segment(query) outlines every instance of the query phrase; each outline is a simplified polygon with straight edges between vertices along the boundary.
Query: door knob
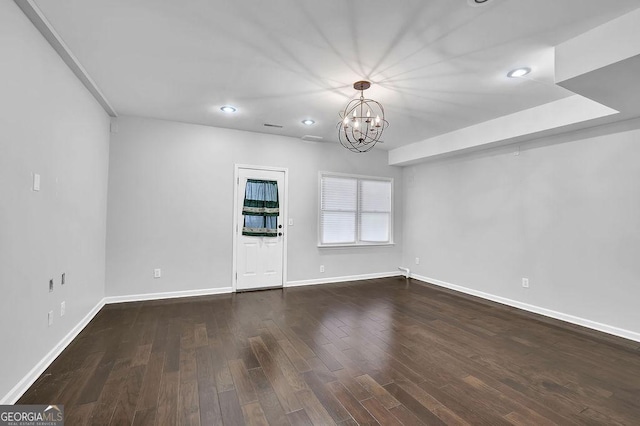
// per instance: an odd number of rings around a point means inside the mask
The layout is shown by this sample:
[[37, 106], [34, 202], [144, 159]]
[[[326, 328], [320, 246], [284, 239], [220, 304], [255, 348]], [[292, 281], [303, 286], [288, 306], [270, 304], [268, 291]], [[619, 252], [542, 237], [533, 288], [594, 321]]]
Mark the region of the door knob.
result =
[[279, 227], [277, 228], [282, 228], [282, 224], [281, 224], [277, 226]]
[[278, 235], [281, 236], [284, 234], [280, 232], [279, 231]]

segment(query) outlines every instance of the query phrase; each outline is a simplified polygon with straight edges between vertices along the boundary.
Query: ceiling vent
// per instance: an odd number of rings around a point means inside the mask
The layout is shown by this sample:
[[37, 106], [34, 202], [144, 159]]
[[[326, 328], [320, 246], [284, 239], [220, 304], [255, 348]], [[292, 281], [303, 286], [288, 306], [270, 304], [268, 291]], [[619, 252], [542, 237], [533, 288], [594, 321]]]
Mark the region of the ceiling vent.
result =
[[319, 142], [320, 141], [324, 138], [323, 137], [310, 135], [305, 135], [301, 137], [302, 140], [309, 141]]
[[283, 126], [281, 125], [266, 123], [264, 123], [265, 128], [266, 127], [277, 128], [283, 128]]

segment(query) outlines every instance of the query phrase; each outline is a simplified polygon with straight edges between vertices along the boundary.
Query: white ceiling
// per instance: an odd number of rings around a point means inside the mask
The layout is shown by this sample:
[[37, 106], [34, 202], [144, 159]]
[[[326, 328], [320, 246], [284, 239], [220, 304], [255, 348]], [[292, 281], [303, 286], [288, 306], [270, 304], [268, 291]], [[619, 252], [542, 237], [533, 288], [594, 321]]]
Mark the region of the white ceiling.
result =
[[[572, 92], [554, 84], [554, 46], [640, 6], [638, 0], [492, 0], [480, 7], [471, 7], [466, 0], [269, 0], [35, 0], [40, 9], [118, 113], [290, 136], [317, 135], [330, 142], [337, 141], [338, 113], [357, 92], [351, 86], [357, 80], [368, 79], [374, 84], [365, 94], [383, 103], [390, 126], [385, 132], [383, 148], [392, 149], [508, 114], [570, 96]], [[534, 71], [524, 79], [507, 79], [506, 72], [520, 66], [528, 66]], [[220, 113], [219, 107], [226, 104], [238, 107], [237, 114]], [[317, 122], [309, 127], [300, 123], [307, 117]], [[282, 129], [266, 128], [263, 123], [283, 125]]]

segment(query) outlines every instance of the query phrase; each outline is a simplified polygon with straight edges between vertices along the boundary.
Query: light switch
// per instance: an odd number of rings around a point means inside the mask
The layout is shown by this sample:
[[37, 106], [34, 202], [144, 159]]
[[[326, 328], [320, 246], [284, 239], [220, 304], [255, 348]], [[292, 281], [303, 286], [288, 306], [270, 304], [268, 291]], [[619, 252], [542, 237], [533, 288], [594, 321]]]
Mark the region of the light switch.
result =
[[39, 191], [40, 189], [41, 178], [39, 174], [35, 173], [33, 175], [33, 191]]
[[292, 218], [291, 218], [289, 219], [288, 220], [288, 224], [289, 226], [293, 226], [294, 223]]

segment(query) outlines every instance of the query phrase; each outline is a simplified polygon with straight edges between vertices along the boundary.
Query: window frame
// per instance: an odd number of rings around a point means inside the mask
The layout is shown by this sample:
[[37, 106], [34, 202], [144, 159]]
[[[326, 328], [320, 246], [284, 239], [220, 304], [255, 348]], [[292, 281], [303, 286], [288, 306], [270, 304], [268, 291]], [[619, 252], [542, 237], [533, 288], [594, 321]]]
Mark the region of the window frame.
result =
[[[365, 247], [372, 247], [391, 246], [395, 245], [394, 240], [394, 212], [395, 208], [394, 201], [394, 188], [395, 190], [394, 178], [390, 177], [361, 175], [355, 174], [334, 172], [320, 171], [318, 175], [318, 191], [317, 224], [317, 247], [322, 248], [342, 248]], [[323, 177], [349, 178], [357, 180], [356, 205], [356, 213], [355, 229], [356, 239], [355, 243], [322, 243], [322, 189]], [[360, 220], [361, 210], [360, 199], [361, 181], [376, 181], [389, 182], [391, 190], [390, 199], [391, 208], [389, 214], [389, 240], [385, 242], [366, 242], [360, 240]]]

